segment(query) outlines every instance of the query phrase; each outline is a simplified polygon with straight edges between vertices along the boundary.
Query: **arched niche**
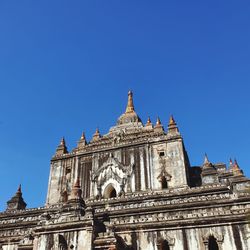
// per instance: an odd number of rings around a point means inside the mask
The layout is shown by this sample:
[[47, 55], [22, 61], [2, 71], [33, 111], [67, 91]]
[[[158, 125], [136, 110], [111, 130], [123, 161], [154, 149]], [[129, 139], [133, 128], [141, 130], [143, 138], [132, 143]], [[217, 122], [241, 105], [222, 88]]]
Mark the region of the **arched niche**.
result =
[[205, 250], [221, 250], [222, 248], [222, 243], [224, 238], [223, 236], [216, 233], [212, 231], [208, 232], [203, 236], [203, 241], [205, 246]]
[[131, 180], [133, 177], [133, 164], [127, 165], [125, 165], [118, 160], [118, 159], [113, 156], [113, 154], [110, 154], [108, 159], [101, 166], [94, 170], [91, 174], [91, 186], [92, 184], [91, 194], [95, 196], [95, 197], [99, 199], [103, 197], [104, 197], [104, 191], [109, 183], [113, 183], [113, 186], [118, 196], [120, 196], [127, 192], [131, 191]]
[[161, 183], [162, 189], [167, 189], [168, 188], [168, 184], [167, 180], [165, 176], [162, 176], [161, 179]]
[[160, 183], [160, 187], [162, 190], [170, 188], [169, 187], [169, 182], [170, 182], [172, 177], [170, 176], [172, 175], [168, 174], [165, 170], [163, 171], [162, 171], [160, 175], [157, 178]]
[[167, 240], [163, 240], [161, 243], [160, 249], [163, 250], [170, 250], [170, 248], [169, 244]]
[[62, 197], [61, 198], [63, 203], [66, 203], [68, 200], [68, 194], [66, 190], [64, 192], [63, 190]]
[[58, 236], [59, 240], [59, 245], [58, 243], [59, 246], [59, 250], [67, 250], [68, 248], [66, 240], [63, 235], [59, 234]]
[[157, 243], [157, 249], [160, 250], [172, 250], [174, 246], [175, 240], [167, 235], [165, 235], [164, 238], [158, 238]]
[[104, 190], [103, 197], [106, 199], [117, 197], [117, 192], [112, 183], [108, 184]]
[[211, 235], [208, 240], [208, 250], [219, 250], [219, 247], [217, 241], [215, 237]]

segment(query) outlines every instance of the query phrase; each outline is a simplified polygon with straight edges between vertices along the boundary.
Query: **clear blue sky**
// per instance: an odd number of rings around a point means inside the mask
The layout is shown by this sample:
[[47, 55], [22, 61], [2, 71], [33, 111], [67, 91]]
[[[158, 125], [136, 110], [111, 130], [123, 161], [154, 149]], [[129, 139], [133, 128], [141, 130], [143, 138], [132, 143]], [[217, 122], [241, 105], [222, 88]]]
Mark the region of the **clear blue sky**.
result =
[[245, 174], [250, 176], [250, 49], [250, 1], [244, 1], [121, 1], [94, 1], [0, 1], [0, 163], [1, 171], [0, 194], [0, 210], [5, 209], [7, 200], [16, 192], [19, 183], [23, 184], [23, 195], [29, 207], [43, 206], [45, 200], [51, 158], [62, 136], [65, 136], [68, 148], [72, 150], [84, 130], [89, 141], [98, 125], [101, 133], [107, 133], [109, 128], [116, 123], [118, 117], [125, 109], [128, 89], [133, 89], [136, 110], [144, 122], [149, 114], [153, 122], [159, 115], [166, 128], [170, 114], [174, 114], [182, 134], [192, 165], [198, 165], [202, 163], [206, 151], [211, 162], [228, 162], [230, 157], [236, 157]]

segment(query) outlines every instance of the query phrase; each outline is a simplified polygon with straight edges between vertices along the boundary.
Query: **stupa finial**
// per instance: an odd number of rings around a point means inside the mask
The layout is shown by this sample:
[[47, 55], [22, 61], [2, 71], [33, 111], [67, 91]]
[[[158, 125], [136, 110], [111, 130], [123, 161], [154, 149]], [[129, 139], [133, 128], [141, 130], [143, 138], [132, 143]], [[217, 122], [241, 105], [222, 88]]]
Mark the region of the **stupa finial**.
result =
[[126, 111], [125, 113], [129, 113], [134, 112], [133, 96], [133, 95], [132, 91], [129, 91], [128, 94], [128, 100], [127, 104]]

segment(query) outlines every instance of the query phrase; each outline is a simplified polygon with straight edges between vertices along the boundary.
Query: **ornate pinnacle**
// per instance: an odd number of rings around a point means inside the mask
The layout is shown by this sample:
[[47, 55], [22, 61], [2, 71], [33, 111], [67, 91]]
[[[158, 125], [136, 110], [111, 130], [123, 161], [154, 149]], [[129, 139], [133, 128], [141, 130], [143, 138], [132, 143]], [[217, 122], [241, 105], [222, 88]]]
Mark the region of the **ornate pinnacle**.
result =
[[234, 168], [239, 170], [240, 168], [236, 159], [234, 161]]
[[20, 183], [17, 191], [17, 194], [22, 194], [21, 188], [21, 184]]
[[79, 188], [80, 186], [80, 180], [78, 176], [74, 185], [74, 188]]
[[78, 175], [76, 179], [76, 180], [73, 186], [71, 193], [71, 199], [81, 199], [82, 192], [80, 184], [80, 179]]
[[176, 123], [172, 114], [170, 117], [168, 126], [176, 126]]
[[240, 168], [238, 164], [236, 158], [234, 161], [234, 164], [231, 170], [232, 170], [233, 174], [237, 176], [243, 176], [243, 172]]
[[151, 125], [151, 123], [152, 125], [151, 120], [149, 116], [146, 124], [147, 125]]
[[129, 91], [128, 94], [128, 104], [127, 102], [126, 112], [124, 113], [129, 113], [134, 112], [133, 96], [133, 95], [132, 91]]
[[19, 186], [16, 193], [7, 203], [7, 210], [21, 210], [26, 208], [26, 204], [23, 199], [21, 189], [21, 185], [19, 185]]
[[83, 132], [81, 136], [79, 141], [78, 142], [78, 148], [83, 147], [87, 144], [84, 132]]
[[60, 143], [61, 146], [65, 146], [65, 140], [63, 136]]
[[128, 94], [128, 100], [125, 112], [120, 116], [117, 122], [117, 125], [126, 124], [136, 123], [141, 122], [141, 120], [136, 113], [134, 108], [133, 99], [133, 95], [132, 91], [129, 91]]
[[208, 168], [212, 167], [213, 169], [213, 165], [209, 160], [207, 154], [205, 153], [204, 161], [203, 166], [204, 168]]
[[179, 135], [180, 135], [177, 125], [174, 119], [173, 115], [171, 115], [169, 120], [168, 129], [168, 134], [169, 136], [174, 135], [172, 136]]
[[157, 117], [156, 126], [161, 126], [161, 122], [159, 117]]
[[164, 130], [163, 125], [162, 125], [159, 117], [157, 117], [156, 126], [155, 124], [154, 131], [158, 132], [162, 133], [160, 132], [164, 132]]
[[80, 139], [82, 140], [85, 140], [85, 133], [83, 131]]
[[98, 128], [97, 128], [93, 136], [92, 140], [96, 140], [100, 138], [101, 136]]
[[56, 155], [60, 155], [68, 153], [64, 137], [62, 137], [62, 138], [58, 147], [57, 146]]
[[94, 134], [94, 137], [99, 137], [100, 135], [99, 129], [97, 127], [96, 130]]
[[206, 165], [210, 163], [208, 157], [206, 153], [205, 154], [204, 161], [203, 165]]
[[229, 169], [231, 170], [233, 167], [233, 162], [231, 158], [230, 157], [229, 164]]

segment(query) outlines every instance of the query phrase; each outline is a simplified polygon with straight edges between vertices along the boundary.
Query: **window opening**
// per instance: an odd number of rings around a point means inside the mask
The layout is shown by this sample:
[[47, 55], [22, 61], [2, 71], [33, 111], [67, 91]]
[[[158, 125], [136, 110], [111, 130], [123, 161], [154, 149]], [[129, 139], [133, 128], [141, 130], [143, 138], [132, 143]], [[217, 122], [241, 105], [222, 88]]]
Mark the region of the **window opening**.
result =
[[208, 247], [209, 250], [219, 250], [219, 248], [216, 240], [214, 236], [210, 236], [209, 238]]
[[109, 184], [106, 188], [104, 194], [104, 198], [112, 198], [117, 197], [117, 193], [115, 189], [112, 184]]
[[162, 157], [165, 155], [164, 151], [160, 151], [162, 152], [159, 152], [159, 156]]
[[163, 240], [161, 244], [161, 250], [170, 250], [170, 248], [167, 240]]
[[113, 189], [110, 193], [110, 198], [116, 197], [117, 196], [116, 191], [114, 188]]
[[167, 189], [168, 188], [168, 184], [165, 176], [164, 177], [163, 175], [161, 179], [162, 189]]

